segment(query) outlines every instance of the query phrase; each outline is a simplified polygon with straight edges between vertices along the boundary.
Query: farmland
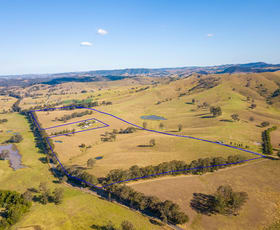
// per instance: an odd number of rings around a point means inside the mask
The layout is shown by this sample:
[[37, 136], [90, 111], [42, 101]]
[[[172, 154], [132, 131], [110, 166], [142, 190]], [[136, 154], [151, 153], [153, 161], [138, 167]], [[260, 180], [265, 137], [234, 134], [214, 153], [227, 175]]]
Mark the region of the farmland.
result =
[[0, 124], [0, 129], [4, 131], [0, 134], [0, 143], [6, 140], [13, 134], [7, 130], [19, 133], [23, 136], [23, 142], [16, 144], [22, 157], [22, 162], [26, 167], [15, 171], [9, 167], [8, 161], [0, 161], [0, 177], [1, 189], [9, 189], [24, 193], [29, 188], [38, 188], [40, 182], [46, 183], [50, 189], [60, 188], [64, 188], [64, 200], [62, 204], [57, 206], [51, 203], [44, 205], [34, 201], [31, 210], [11, 229], [26, 229], [29, 225], [31, 229], [91, 229], [92, 225], [101, 226], [106, 225], [109, 219], [116, 225], [119, 226], [121, 222], [126, 219], [131, 219], [138, 229], [151, 229], [160, 229], [156, 226], [151, 224], [148, 219], [123, 207], [110, 203], [90, 194], [86, 194], [78, 189], [74, 189], [58, 183], [56, 178], [52, 175], [47, 164], [43, 163], [44, 155], [35, 146], [33, 134], [29, 131], [29, 126], [26, 120], [23, 116], [15, 113], [9, 114], [1, 114], [0, 118], [9, 120], [6, 123]]

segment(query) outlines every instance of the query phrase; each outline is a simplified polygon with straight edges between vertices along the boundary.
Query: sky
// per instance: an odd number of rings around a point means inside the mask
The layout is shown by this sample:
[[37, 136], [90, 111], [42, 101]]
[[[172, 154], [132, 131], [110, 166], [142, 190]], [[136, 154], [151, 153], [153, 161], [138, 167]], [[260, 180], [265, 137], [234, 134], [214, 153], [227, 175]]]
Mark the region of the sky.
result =
[[143, 68], [199, 66], [253, 62], [262, 61], [275, 64], [280, 62], [280, 0], [192, 0], [78, 0], [0, 0], [0, 75], [40, 73], [49, 73], [108, 69], [133, 68]]

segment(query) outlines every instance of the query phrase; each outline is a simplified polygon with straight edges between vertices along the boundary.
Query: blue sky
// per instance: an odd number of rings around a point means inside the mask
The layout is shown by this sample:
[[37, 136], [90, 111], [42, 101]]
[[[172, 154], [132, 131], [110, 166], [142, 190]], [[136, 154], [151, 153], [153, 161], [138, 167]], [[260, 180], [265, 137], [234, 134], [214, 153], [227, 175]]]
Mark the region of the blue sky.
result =
[[193, 1], [187, 0], [113, 0], [66, 0], [0, 0], [0, 74], [47, 73], [91, 70], [102, 69], [156, 67], [170, 67], [200, 65], [213, 65], [231, 63], [241, 63], [257, 61], [263, 61], [271, 63], [280, 63], [280, 0], [267, 0], [263, 1], [255, 0], [210, 0], [206, 1], [198, 0]]

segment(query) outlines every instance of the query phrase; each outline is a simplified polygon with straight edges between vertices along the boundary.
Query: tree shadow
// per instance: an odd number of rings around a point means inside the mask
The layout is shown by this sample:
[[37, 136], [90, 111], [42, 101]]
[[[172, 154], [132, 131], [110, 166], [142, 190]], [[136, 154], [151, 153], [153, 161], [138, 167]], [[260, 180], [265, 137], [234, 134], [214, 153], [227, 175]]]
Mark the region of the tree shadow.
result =
[[153, 145], [139, 145], [136, 147], [153, 147]]
[[209, 116], [205, 116], [199, 117], [203, 119], [208, 118], [214, 118], [214, 116], [212, 115], [207, 115]]
[[217, 212], [213, 209], [214, 205], [214, 201], [215, 199], [213, 195], [209, 195], [200, 193], [193, 193], [193, 199], [191, 200], [190, 207], [197, 212], [201, 214], [207, 215], [210, 216], [211, 214], [215, 214]]
[[225, 122], [234, 122], [232, 120], [226, 119], [222, 119], [218, 121]]
[[48, 163], [47, 162], [47, 158], [45, 157], [40, 157], [39, 160], [44, 164]]
[[102, 226], [94, 224], [90, 227], [93, 229], [98, 230], [106, 230], [107, 229], [106, 226]]

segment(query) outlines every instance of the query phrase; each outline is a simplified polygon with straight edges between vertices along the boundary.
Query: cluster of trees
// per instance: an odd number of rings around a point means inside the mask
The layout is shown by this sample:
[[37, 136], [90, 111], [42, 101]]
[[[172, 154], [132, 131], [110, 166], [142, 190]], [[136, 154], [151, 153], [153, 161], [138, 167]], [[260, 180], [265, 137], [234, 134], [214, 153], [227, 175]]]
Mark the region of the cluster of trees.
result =
[[125, 185], [113, 185], [106, 188], [106, 189], [112, 197], [125, 204], [133, 208], [150, 214], [160, 219], [165, 222], [169, 222], [175, 224], [182, 224], [188, 222], [188, 216], [180, 210], [179, 206], [171, 201], [167, 200], [162, 202], [157, 197], [153, 196], [147, 196], [142, 193], [136, 191], [129, 187]]
[[222, 110], [220, 106], [215, 107], [217, 106], [211, 106], [210, 109], [210, 113], [215, 117], [222, 115]]
[[264, 154], [269, 154], [269, 155], [273, 154], [273, 148], [271, 143], [270, 132], [271, 132], [277, 129], [277, 127], [276, 126], [272, 126], [274, 127], [268, 128], [268, 129], [263, 131], [262, 134], [263, 145], [262, 143], [263, 151]]
[[137, 129], [134, 127], [128, 127], [125, 129], [120, 129], [119, 131], [115, 129], [113, 131], [114, 134], [127, 134], [136, 132]]
[[19, 193], [14, 191], [10, 191], [0, 190], [0, 208], [4, 208], [4, 209], [1, 214], [2, 218], [0, 220], [0, 229], [2, 230], [7, 229], [12, 225], [19, 221], [22, 216], [29, 210], [32, 204], [32, 203], [24, 198], [22, 194]]
[[0, 124], [4, 123], [8, 121], [7, 119], [0, 119]]
[[[61, 188], [56, 188], [52, 191], [47, 187], [46, 183], [40, 183], [39, 188], [39, 189], [34, 188], [30, 189], [27, 190], [23, 195], [24, 198], [29, 201], [33, 201], [32, 200], [40, 202], [41, 204], [54, 203], [57, 205], [61, 204], [63, 200], [64, 195], [64, 190]], [[34, 192], [37, 195], [33, 195]]]
[[121, 181], [128, 180], [132, 178], [146, 179], [150, 179], [152, 177], [157, 177], [164, 176], [168, 172], [173, 175], [186, 174], [203, 174], [207, 172], [212, 172], [219, 169], [231, 166], [231, 164], [239, 162], [245, 160], [244, 156], [238, 155], [232, 155], [225, 158], [221, 157], [207, 158], [201, 158], [197, 160], [194, 160], [189, 164], [183, 161], [179, 161], [175, 160], [167, 162], [160, 163], [159, 165], [142, 167], [135, 165], [129, 168], [128, 170], [116, 169], [110, 171], [105, 178], [102, 179], [104, 184], [108, 184]]
[[276, 97], [280, 95], [280, 88], [276, 90], [275, 90], [272, 95], [272, 97]]
[[10, 153], [9, 150], [2, 150], [0, 153], [0, 160], [6, 160], [8, 157]]
[[214, 194], [210, 194], [194, 193], [194, 197], [191, 201], [191, 207], [196, 211], [203, 214], [209, 215], [213, 214], [232, 215], [237, 215], [242, 206], [245, 204], [248, 198], [248, 194], [245, 192], [234, 192], [230, 185], [224, 185], [220, 186], [219, 186]]
[[79, 106], [87, 108], [95, 107], [101, 105], [112, 105], [112, 102], [110, 101], [103, 101], [99, 103], [98, 101], [93, 101], [95, 102], [80, 102], [74, 103], [75, 106]]
[[104, 132], [106, 133], [101, 135], [101, 140], [102, 142], [106, 142], [110, 141], [111, 142], [116, 140], [116, 134], [113, 132]]
[[18, 134], [14, 134], [14, 135], [10, 137], [11, 138], [7, 140], [6, 143], [20, 143], [23, 139], [22, 135]]
[[214, 196], [213, 208], [217, 213], [225, 215], [237, 215], [242, 206], [245, 204], [248, 198], [248, 194], [245, 192], [234, 192], [230, 185], [227, 185], [223, 186], [219, 186]]
[[84, 110], [86, 111], [79, 112], [75, 112], [71, 114], [67, 115], [66, 113], [63, 117], [59, 118], [56, 118], [56, 120], [66, 122], [68, 120], [78, 117], [86, 116], [87, 115], [91, 115], [93, 112], [90, 110]]
[[110, 220], [106, 225], [101, 227], [101, 229], [99, 226], [93, 225], [93, 227], [97, 229], [108, 230], [135, 230], [135, 228], [133, 224], [129, 221], [122, 221], [121, 226], [120, 228], [115, 227], [115, 226]]

